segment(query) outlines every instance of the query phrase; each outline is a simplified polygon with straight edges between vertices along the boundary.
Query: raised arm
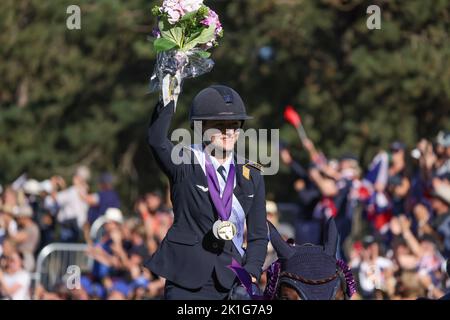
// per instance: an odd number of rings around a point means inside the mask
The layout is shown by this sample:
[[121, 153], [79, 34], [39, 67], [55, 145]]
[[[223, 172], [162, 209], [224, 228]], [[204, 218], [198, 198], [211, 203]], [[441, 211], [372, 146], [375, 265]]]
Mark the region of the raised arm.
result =
[[323, 196], [332, 197], [337, 196], [335, 195], [339, 192], [338, 191], [336, 184], [333, 180], [324, 178], [320, 173], [318, 169], [314, 168], [310, 169], [310, 177], [312, 181], [316, 184]]
[[160, 167], [170, 179], [173, 179], [176, 173], [177, 167], [178, 166], [173, 163], [171, 158], [172, 150], [174, 146], [168, 137], [168, 132], [174, 112], [174, 101], [171, 102], [165, 106], [163, 106], [163, 102], [160, 100], [155, 107], [148, 130], [148, 135], [147, 137], [148, 143]]
[[411, 223], [407, 217], [403, 215], [400, 215], [399, 220], [401, 226], [403, 238], [404, 238], [409, 248], [410, 248], [414, 255], [415, 255], [419, 258], [421, 258], [423, 254], [423, 251], [421, 247], [419, 242], [414, 235], [411, 230]]

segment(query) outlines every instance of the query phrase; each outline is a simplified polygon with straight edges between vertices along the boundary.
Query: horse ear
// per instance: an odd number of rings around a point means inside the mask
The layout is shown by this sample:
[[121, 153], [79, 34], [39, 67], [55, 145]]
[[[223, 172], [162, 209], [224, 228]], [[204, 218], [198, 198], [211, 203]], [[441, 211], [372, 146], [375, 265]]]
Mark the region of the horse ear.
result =
[[289, 259], [295, 253], [294, 249], [285, 242], [273, 224], [269, 221], [267, 221], [269, 229], [269, 233], [270, 241], [275, 250], [276, 251], [279, 258]]
[[330, 218], [326, 223], [325, 228], [323, 232], [323, 241], [324, 249], [325, 253], [333, 257], [337, 256], [336, 255], [338, 240], [338, 235], [337, 228], [335, 222], [333, 218]]

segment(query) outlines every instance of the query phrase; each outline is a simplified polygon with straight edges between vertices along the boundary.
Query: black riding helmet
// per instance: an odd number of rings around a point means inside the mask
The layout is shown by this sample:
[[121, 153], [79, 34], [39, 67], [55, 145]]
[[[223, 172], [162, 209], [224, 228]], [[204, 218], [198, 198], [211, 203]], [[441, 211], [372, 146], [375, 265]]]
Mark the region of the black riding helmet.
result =
[[253, 118], [247, 115], [244, 103], [238, 93], [233, 89], [223, 85], [213, 85], [204, 89], [197, 94], [192, 103], [189, 116], [192, 125], [194, 121], [201, 120], [199, 121], [208, 120], [239, 120], [243, 122], [246, 120]]

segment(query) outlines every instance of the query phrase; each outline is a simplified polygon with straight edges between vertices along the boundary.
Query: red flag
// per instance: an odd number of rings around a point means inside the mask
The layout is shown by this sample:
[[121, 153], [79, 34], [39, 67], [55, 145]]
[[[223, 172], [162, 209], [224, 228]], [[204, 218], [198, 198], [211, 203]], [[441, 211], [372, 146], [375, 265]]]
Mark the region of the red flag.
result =
[[299, 128], [299, 127], [301, 123], [301, 119], [299, 115], [294, 108], [291, 105], [287, 105], [284, 112], [284, 119], [295, 127], [295, 128]]

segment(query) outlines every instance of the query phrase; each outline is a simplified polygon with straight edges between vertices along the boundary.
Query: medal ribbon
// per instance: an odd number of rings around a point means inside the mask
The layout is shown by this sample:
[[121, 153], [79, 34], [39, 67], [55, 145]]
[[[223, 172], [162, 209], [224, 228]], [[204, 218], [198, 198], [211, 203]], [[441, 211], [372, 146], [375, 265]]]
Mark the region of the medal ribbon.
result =
[[219, 216], [222, 221], [227, 221], [231, 215], [233, 192], [235, 173], [235, 167], [233, 163], [230, 164], [230, 168], [225, 187], [222, 197], [220, 197], [220, 186], [219, 182], [217, 178], [216, 171], [210, 160], [209, 155], [205, 153], [205, 168], [209, 192], [211, 198], [215, 208]]

